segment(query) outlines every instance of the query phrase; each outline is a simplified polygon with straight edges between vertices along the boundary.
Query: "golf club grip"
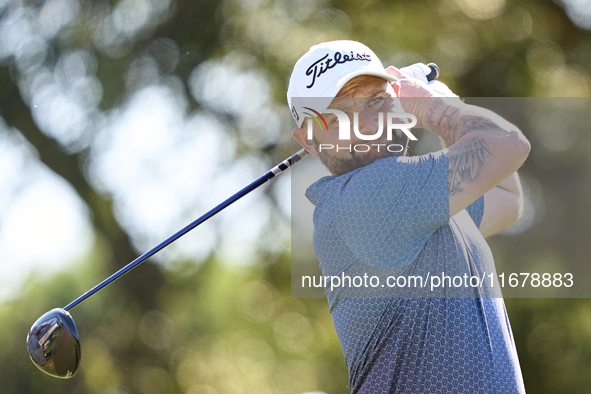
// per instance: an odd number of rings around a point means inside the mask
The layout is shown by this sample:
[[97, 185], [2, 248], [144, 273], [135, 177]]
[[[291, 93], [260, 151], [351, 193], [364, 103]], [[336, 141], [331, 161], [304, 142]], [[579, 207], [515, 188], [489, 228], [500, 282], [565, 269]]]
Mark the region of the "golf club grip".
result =
[[192, 230], [196, 227], [244, 196], [265, 183], [272, 178], [284, 171], [307, 155], [309, 154], [302, 148], [300, 151], [283, 161], [239, 191], [206, 213], [183, 228], [159, 244], [143, 254], [127, 265], [119, 270], [79, 297], [63, 308], [64, 310], [68, 311], [77, 305], [131, 270], [139, 265], [162, 249]]
[[429, 82], [435, 80], [439, 78], [440, 72], [439, 67], [434, 63], [430, 63], [427, 65], [431, 70], [431, 71], [427, 76], [426, 74], [426, 78]]

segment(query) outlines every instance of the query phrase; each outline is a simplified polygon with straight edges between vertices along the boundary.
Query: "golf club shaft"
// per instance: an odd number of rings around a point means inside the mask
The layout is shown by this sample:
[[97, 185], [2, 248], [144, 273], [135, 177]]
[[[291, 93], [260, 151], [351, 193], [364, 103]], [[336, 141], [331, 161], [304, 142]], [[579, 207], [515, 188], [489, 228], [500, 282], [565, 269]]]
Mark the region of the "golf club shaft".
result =
[[83, 301], [136, 267], [152, 256], [196, 227], [255, 189], [262, 185], [272, 178], [285, 170], [308, 154], [304, 149], [302, 149], [279, 164], [233, 195], [206, 213], [183, 228], [159, 244], [143, 254], [91, 289], [67, 305], [63, 309], [68, 311]]

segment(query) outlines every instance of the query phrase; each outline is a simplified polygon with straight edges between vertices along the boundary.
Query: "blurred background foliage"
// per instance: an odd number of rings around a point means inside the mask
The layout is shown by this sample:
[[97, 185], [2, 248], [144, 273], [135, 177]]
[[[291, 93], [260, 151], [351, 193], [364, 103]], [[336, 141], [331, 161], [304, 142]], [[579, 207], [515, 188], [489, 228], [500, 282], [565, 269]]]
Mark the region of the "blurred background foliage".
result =
[[[290, 298], [290, 182], [287, 174], [249, 196], [133, 272], [73, 310], [82, 342], [82, 366], [75, 378], [62, 382], [39, 373], [28, 359], [24, 340], [30, 326], [44, 311], [64, 305], [290, 154], [290, 119], [284, 98], [292, 65], [312, 44], [331, 39], [356, 39], [370, 46], [386, 65], [406, 66], [417, 61], [439, 63], [442, 80], [462, 97], [581, 97], [568, 105], [589, 107], [591, 60], [591, 2], [587, 0], [453, 0], [429, 1], [199, 0], [0, 0], [0, 344], [0, 393], [258, 393], [347, 392], [347, 373], [325, 300]], [[586, 269], [590, 254], [591, 143], [587, 123], [566, 127], [559, 108], [539, 107], [531, 123], [521, 125], [534, 147], [522, 172], [528, 207], [521, 223], [490, 241], [500, 272], [516, 262], [559, 270], [566, 264]], [[528, 393], [587, 393], [591, 384], [591, 302], [587, 299], [506, 299]]]

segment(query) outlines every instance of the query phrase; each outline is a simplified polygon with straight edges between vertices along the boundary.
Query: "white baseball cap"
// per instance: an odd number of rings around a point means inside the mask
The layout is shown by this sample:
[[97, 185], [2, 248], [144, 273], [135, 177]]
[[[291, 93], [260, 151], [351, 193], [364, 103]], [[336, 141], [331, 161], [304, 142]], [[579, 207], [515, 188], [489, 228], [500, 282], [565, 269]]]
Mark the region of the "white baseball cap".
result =
[[372, 50], [360, 42], [345, 40], [337, 40], [318, 44], [311, 47], [309, 51], [297, 61], [292, 72], [287, 93], [287, 99], [293, 117], [300, 128], [305, 118], [305, 113], [312, 109], [320, 113], [326, 110], [341, 88], [351, 79], [360, 75], [369, 75], [379, 77], [389, 81], [397, 81], [397, 78], [387, 73], [379, 59]]

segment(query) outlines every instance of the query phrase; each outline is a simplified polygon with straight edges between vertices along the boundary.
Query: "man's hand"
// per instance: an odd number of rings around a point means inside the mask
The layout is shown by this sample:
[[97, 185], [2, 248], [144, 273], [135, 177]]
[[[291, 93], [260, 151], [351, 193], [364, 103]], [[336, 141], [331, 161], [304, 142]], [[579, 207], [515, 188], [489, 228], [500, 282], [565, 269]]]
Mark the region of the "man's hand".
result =
[[387, 67], [386, 72], [398, 78], [398, 82], [393, 83], [394, 88], [400, 99], [402, 107], [405, 112], [413, 114], [417, 117], [417, 127], [423, 127], [424, 117], [428, 108], [432, 103], [431, 97], [457, 97], [446, 85], [441, 82], [436, 80], [428, 82], [425, 75], [431, 70], [421, 62], [413, 65], [399, 69], [393, 66]]

